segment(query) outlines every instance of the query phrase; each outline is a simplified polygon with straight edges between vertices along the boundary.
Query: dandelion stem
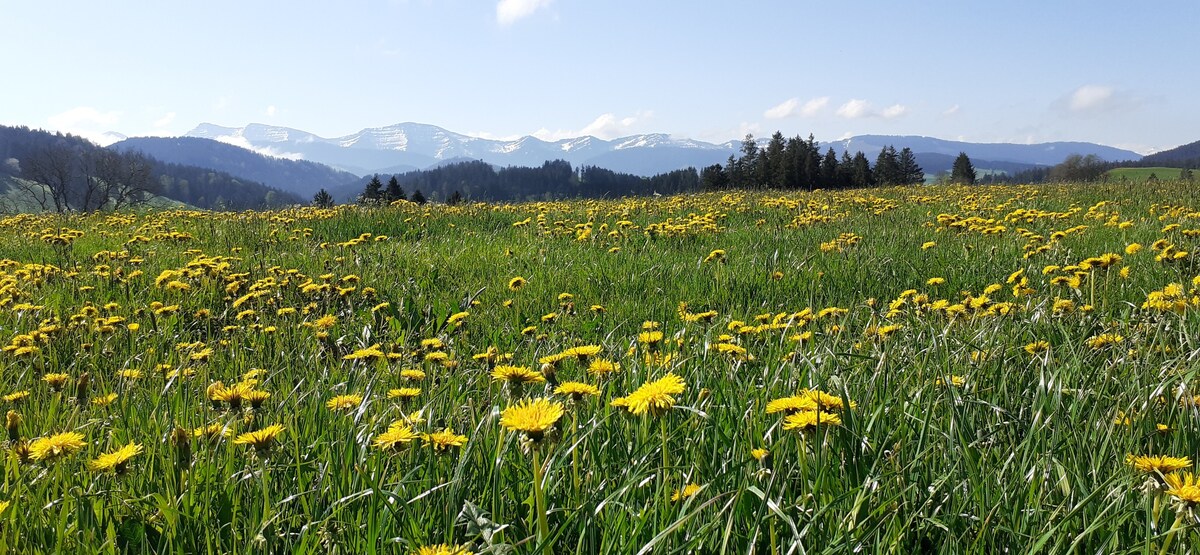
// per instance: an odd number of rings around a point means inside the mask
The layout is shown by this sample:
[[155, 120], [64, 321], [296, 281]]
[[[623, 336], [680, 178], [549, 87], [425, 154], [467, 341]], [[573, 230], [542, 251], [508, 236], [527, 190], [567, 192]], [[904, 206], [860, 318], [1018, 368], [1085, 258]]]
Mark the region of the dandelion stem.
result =
[[1159, 555], [1165, 555], [1168, 551], [1174, 537], [1180, 528], [1184, 521], [1185, 510], [1178, 510], [1176, 514], [1176, 518], [1172, 526], [1168, 532], [1163, 544], [1159, 551]]
[[542, 470], [539, 447], [535, 446], [530, 450], [532, 451], [533, 471], [533, 486], [535, 506], [538, 530], [538, 539], [542, 546], [543, 555], [552, 555], [552, 550], [549, 541], [549, 529], [546, 515], [544, 495], [542, 488]]

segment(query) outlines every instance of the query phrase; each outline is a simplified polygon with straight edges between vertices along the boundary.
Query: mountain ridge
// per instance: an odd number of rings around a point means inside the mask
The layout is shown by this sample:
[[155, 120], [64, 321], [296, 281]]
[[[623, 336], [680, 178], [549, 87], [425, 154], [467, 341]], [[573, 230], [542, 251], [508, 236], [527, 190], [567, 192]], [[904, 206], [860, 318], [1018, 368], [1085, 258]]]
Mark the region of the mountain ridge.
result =
[[[482, 138], [454, 132], [431, 124], [404, 122], [381, 127], [367, 128], [345, 136], [327, 138], [298, 129], [254, 123], [239, 128], [202, 123], [183, 136], [208, 138], [250, 147], [263, 153], [318, 162], [361, 176], [400, 166], [429, 167], [448, 159], [476, 159], [500, 166], [538, 166], [549, 160], [565, 160], [576, 166], [596, 165], [616, 171], [648, 176], [690, 166], [698, 168], [725, 162], [730, 155], [737, 155], [742, 142], [733, 140], [717, 144], [660, 133], [640, 134], [608, 139], [588, 135], [549, 141], [529, 135], [508, 140]], [[831, 147], [838, 151], [862, 151], [872, 159], [884, 146], [909, 147], [916, 153], [952, 155], [965, 152], [973, 159], [1031, 166], [1057, 164], [1069, 154], [1094, 154], [1107, 161], [1137, 160], [1142, 157], [1134, 152], [1087, 142], [1057, 142], [1030, 144], [1002, 143], [972, 143], [918, 136], [860, 135], [844, 139], [819, 143], [822, 151]], [[755, 141], [764, 145], [768, 137], [758, 137]]]

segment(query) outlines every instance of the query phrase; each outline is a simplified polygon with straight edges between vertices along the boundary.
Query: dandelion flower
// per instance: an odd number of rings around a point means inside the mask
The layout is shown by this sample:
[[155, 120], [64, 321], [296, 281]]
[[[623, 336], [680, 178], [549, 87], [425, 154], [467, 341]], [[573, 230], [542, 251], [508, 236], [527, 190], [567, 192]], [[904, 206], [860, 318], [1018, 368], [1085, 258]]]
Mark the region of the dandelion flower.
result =
[[332, 411], [351, 411], [360, 405], [364, 398], [361, 394], [347, 394], [345, 395], [338, 395], [326, 402], [326, 408]]
[[627, 407], [630, 413], [636, 415], [650, 414], [652, 416], [661, 416], [675, 405], [676, 401], [674, 396], [683, 392], [686, 388], [686, 384], [680, 377], [673, 373], [669, 373], [656, 381], [645, 383], [626, 397]]
[[52, 461], [69, 455], [81, 449], [86, 445], [83, 434], [71, 431], [39, 438], [32, 441], [29, 446], [31, 459], [38, 462]]
[[401, 450], [414, 440], [420, 437], [409, 425], [400, 422], [391, 424], [388, 430], [375, 438], [373, 445], [382, 450], [395, 453]]
[[588, 372], [593, 375], [599, 377], [603, 377], [615, 372], [619, 372], [621, 368], [620, 364], [615, 362], [600, 358], [596, 358], [591, 361], [588, 368]]
[[278, 435], [285, 429], [282, 425], [274, 424], [256, 431], [241, 434], [232, 442], [236, 445], [247, 445], [253, 447], [259, 454], [268, 452], [274, 444]]
[[1149, 474], [1165, 474], [1177, 471], [1192, 466], [1192, 461], [1187, 457], [1176, 457], [1160, 455], [1136, 455], [1128, 454], [1125, 460], [1126, 464], [1138, 471]]
[[143, 452], [143, 446], [132, 442], [116, 450], [102, 455], [88, 463], [89, 467], [94, 471], [101, 472], [113, 471], [118, 474], [123, 474], [127, 469], [128, 461], [133, 457]]
[[796, 430], [805, 431], [814, 430], [820, 426], [842, 425], [842, 422], [839, 414], [822, 411], [802, 411], [786, 416], [782, 427], [786, 430]]
[[817, 402], [811, 397], [807, 395], [797, 395], [776, 399], [769, 402], [765, 410], [766, 414], [773, 414], [783, 412], [790, 415], [797, 412], [818, 410]]
[[570, 396], [572, 401], [578, 403], [586, 396], [599, 396], [600, 390], [595, 386], [581, 382], [569, 381], [561, 383], [554, 391], [555, 394]]
[[423, 546], [411, 553], [414, 555], [473, 555], [466, 545], [438, 544], [437, 545]]
[[533, 400], [525, 399], [505, 409], [501, 416], [500, 424], [506, 429], [523, 432], [532, 441], [536, 443], [541, 441], [547, 431], [556, 425], [564, 413], [562, 404], [544, 398]]
[[546, 381], [546, 378], [539, 372], [533, 370], [525, 366], [500, 365], [494, 368], [490, 375], [493, 380], [505, 382], [509, 384], [518, 385], [530, 383], [541, 383]]
[[446, 428], [441, 431], [422, 435], [421, 437], [427, 447], [430, 447], [436, 454], [444, 454], [448, 452], [452, 449], [461, 447], [466, 444], [467, 436], [457, 434], [450, 428]]
[[1169, 475], [1165, 476], [1164, 480], [1167, 486], [1166, 494], [1167, 493], [1185, 504], [1190, 505], [1200, 504], [1200, 485], [1195, 478], [1192, 472], [1188, 472], [1180, 473], [1176, 472]]
[[692, 497], [702, 489], [702, 486], [695, 483], [691, 483], [680, 489], [676, 489], [671, 497], [671, 501], [675, 502]]
[[526, 279], [520, 276], [518, 276], [511, 279], [508, 283], [508, 288], [513, 291], [518, 291], [529, 283]]

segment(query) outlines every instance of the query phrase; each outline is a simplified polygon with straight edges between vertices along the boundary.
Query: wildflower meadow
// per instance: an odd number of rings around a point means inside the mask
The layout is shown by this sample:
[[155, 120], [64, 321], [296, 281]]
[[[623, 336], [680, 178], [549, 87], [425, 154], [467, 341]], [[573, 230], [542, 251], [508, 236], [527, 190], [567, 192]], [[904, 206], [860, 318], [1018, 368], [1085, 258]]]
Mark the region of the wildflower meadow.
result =
[[932, 186], [811, 192], [767, 191], [514, 204], [347, 206], [257, 212], [149, 211], [64, 216], [22, 214], [0, 219], [0, 390], [7, 432], [0, 500], [0, 553], [760, 553], [1193, 553], [1200, 542], [1200, 490], [1193, 460], [1200, 455], [1200, 344], [1200, 205], [1187, 182], [1043, 186]]

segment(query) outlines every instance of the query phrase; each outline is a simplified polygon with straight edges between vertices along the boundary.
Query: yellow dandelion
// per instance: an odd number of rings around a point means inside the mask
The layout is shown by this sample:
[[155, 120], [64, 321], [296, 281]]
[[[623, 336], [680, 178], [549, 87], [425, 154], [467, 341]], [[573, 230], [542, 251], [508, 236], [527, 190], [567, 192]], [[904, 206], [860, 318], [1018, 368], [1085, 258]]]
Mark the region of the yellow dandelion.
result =
[[425, 443], [425, 446], [430, 447], [436, 454], [444, 454], [455, 448], [459, 448], [466, 444], [467, 436], [456, 434], [452, 429], [447, 427], [441, 431], [422, 435], [422, 439]]
[[546, 379], [544, 375], [525, 366], [498, 365], [494, 368], [490, 375], [494, 381], [500, 381], [515, 385], [533, 383], [544, 383]]
[[695, 483], [691, 483], [680, 489], [676, 489], [671, 497], [671, 501], [675, 502], [692, 497], [698, 493], [703, 487]]
[[277, 437], [285, 429], [282, 425], [274, 424], [258, 430], [238, 435], [233, 442], [236, 445], [247, 445], [253, 447], [258, 453], [265, 453], [269, 451], [276, 441]]
[[788, 415], [784, 420], [783, 427], [786, 430], [796, 430], [805, 431], [814, 430], [820, 426], [837, 426], [842, 424], [839, 414], [822, 411], [803, 411]]
[[669, 373], [661, 378], [652, 382], [647, 382], [626, 397], [628, 410], [631, 414], [638, 415], [648, 414], [656, 417], [664, 414], [676, 404], [675, 395], [682, 393], [686, 388], [686, 384], [680, 377], [673, 373]]
[[595, 386], [582, 382], [568, 381], [560, 384], [554, 391], [554, 394], [571, 396], [572, 401], [578, 403], [586, 396], [599, 396], [600, 390]]
[[364, 398], [361, 394], [351, 393], [353, 394], [338, 395], [326, 402], [326, 408], [332, 411], [350, 411], [358, 407], [362, 402]]
[[116, 450], [102, 455], [88, 463], [89, 467], [94, 471], [101, 472], [113, 471], [118, 474], [122, 474], [127, 470], [128, 462], [131, 458], [143, 452], [143, 446], [132, 442]]
[[404, 423], [393, 423], [386, 432], [381, 434], [374, 439], [373, 445], [382, 450], [390, 452], [396, 452], [402, 449], [416, 439], [420, 437], [410, 426]]
[[35, 439], [29, 445], [30, 456], [32, 460], [41, 462], [52, 461], [69, 455], [81, 449], [86, 445], [83, 434], [74, 431], [60, 433]]
[[563, 404], [544, 398], [533, 400], [525, 399], [505, 409], [502, 413], [500, 423], [504, 428], [525, 433], [528, 438], [535, 443], [541, 441], [547, 431], [556, 425], [564, 413]]
[[1125, 460], [1126, 464], [1138, 471], [1149, 474], [1165, 474], [1183, 469], [1192, 466], [1192, 461], [1187, 457], [1176, 457], [1161, 455], [1138, 455], [1128, 454]]

